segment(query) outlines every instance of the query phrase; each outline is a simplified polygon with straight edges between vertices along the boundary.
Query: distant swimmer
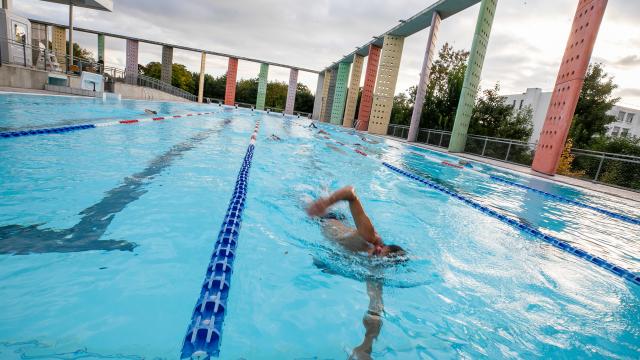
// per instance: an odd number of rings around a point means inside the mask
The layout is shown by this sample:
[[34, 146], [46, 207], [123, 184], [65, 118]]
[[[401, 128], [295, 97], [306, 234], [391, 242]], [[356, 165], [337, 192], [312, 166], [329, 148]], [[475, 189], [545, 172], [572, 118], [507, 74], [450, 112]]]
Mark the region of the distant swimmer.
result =
[[317, 127], [314, 122], [311, 122], [309, 126], [308, 127], [310, 128], [317, 129]]
[[152, 110], [148, 109], [145, 109], [144, 111], [146, 114], [155, 115], [157, 114], [157, 111]]
[[282, 139], [278, 136], [274, 134], [270, 134], [272, 135], [268, 138], [271, 140], [277, 141], [281, 141]]

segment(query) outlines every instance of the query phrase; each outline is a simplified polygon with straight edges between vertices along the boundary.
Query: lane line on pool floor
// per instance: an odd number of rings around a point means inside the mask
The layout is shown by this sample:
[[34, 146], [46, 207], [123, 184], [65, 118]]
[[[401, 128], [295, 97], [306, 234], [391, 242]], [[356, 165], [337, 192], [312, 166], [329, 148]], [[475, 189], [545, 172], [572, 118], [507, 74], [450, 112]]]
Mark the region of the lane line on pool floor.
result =
[[[591, 210], [610, 217], [636, 225], [640, 225], [640, 218], [635, 217], [605, 209], [595, 206], [587, 204], [557, 195], [552, 194], [538, 189], [509, 180], [493, 175], [486, 174], [478, 170], [465, 167], [421, 153], [411, 150], [409, 150], [412, 154], [420, 156], [439, 165], [455, 168], [461, 171], [468, 171], [485, 178], [508, 185], [531, 191], [545, 197], [565, 203]], [[339, 131], [349, 135], [356, 136], [356, 135], [344, 130], [338, 128]], [[366, 155], [362, 150], [355, 149], [356, 152]], [[341, 145], [345, 146], [345, 144], [332, 139], [330, 139]], [[414, 147], [411, 145], [402, 144], [406, 146]]]
[[228, 207], [225, 217], [221, 225], [211, 258], [207, 268], [206, 275], [185, 336], [181, 353], [182, 358], [219, 356], [223, 324], [225, 316], [232, 272], [246, 198], [249, 173], [261, 120], [257, 120], [256, 124], [243, 160]]
[[214, 114], [215, 112], [202, 112], [200, 113], [191, 113], [149, 118], [128, 119], [111, 121], [98, 123], [91, 123], [57, 127], [31, 129], [5, 132], [0, 132], [0, 138], [12, 138], [28, 136], [51, 134], [58, 134], [75, 131], [83, 130], [100, 127], [144, 123], [179, 118]]
[[[502, 222], [527, 233], [548, 243], [559, 249], [589, 261], [594, 264], [610, 272], [619, 277], [640, 285], [640, 276], [626, 269], [611, 263], [606, 260], [575, 247], [566, 242], [545, 234], [538, 230], [526, 224], [501, 214], [493, 210], [470, 199], [418, 175], [412, 173], [401, 169], [379, 159], [368, 157], [376, 161], [381, 162], [383, 166], [393, 171], [423, 184], [433, 189], [451, 196], [482, 212], [495, 218]], [[343, 146], [350, 148], [360, 155], [367, 156], [368, 154], [359, 149], [352, 147], [334, 139], [329, 136], [325, 136], [326, 139]]]

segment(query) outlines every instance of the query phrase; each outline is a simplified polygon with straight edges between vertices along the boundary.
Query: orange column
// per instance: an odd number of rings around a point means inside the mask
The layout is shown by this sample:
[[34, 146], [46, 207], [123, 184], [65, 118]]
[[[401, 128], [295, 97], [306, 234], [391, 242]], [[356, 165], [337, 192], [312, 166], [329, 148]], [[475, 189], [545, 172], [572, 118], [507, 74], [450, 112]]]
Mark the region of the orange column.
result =
[[229, 58], [228, 64], [228, 68], [226, 81], [225, 100], [225, 105], [235, 106], [235, 102], [236, 84], [237, 78], [238, 58]]
[[572, 121], [598, 32], [608, 0], [579, 0], [570, 35], [560, 67], [549, 106], [532, 165], [532, 170], [551, 175], [555, 174]]
[[357, 130], [368, 131], [368, 124], [373, 101], [373, 94], [376, 81], [377, 73], [381, 50], [381, 48], [370, 44], [365, 75], [364, 85], [362, 91], [361, 99], [358, 114]]

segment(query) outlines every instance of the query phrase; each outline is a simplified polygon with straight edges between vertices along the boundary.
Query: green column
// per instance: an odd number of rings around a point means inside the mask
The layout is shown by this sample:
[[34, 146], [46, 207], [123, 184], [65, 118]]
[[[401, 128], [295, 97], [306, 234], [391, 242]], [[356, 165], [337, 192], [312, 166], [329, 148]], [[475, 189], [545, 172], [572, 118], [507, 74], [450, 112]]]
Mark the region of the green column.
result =
[[341, 125], [343, 118], [346, 100], [349, 71], [350, 71], [350, 63], [341, 62], [338, 67], [336, 78], [336, 85], [332, 107], [330, 121], [331, 123]]
[[262, 63], [260, 67], [258, 87], [257, 93], [256, 108], [258, 110], [264, 110], [265, 104], [266, 95], [268, 79], [268, 73], [269, 65]]
[[458, 105], [452, 133], [448, 149], [451, 152], [460, 152], [464, 151], [470, 119], [474, 107], [487, 46], [498, 0], [482, 0], [481, 3], [468, 63], [466, 70], [462, 89]]
[[105, 36], [102, 34], [98, 34], [98, 61], [102, 60], [104, 63], [105, 45]]

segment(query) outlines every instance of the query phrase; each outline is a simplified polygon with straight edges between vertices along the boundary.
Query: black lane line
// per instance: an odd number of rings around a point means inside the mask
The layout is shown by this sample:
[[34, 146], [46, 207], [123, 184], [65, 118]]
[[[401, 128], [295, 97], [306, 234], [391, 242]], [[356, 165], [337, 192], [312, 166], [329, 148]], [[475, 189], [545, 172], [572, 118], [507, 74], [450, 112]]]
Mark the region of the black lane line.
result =
[[191, 150], [215, 133], [222, 131], [232, 120], [225, 120], [221, 128], [203, 131], [181, 143], [174, 145], [166, 152], [152, 160], [144, 170], [124, 178], [121, 185], [106, 192], [102, 200], [80, 212], [81, 220], [73, 227], [66, 229], [39, 229], [40, 224], [24, 226], [15, 224], [0, 227], [0, 254], [9, 254], [24, 255], [32, 253], [58, 253], [103, 250], [111, 251], [116, 250], [131, 251], [138, 245], [124, 240], [100, 240], [116, 214], [123, 210], [127, 205], [137, 200], [148, 191], [145, 186], [151, 182], [154, 177], [170, 166], [185, 153]]

